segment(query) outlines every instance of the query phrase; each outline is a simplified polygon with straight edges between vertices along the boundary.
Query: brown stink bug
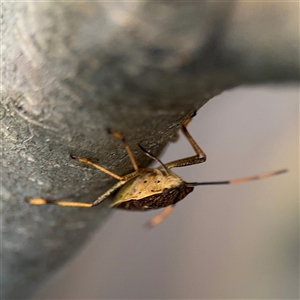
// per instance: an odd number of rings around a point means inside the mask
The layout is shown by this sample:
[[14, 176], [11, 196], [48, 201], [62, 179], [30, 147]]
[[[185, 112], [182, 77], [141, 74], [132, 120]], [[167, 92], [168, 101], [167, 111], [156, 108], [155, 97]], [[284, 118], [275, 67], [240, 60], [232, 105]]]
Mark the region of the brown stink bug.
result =
[[91, 203], [66, 201], [62, 200], [50, 200], [42, 198], [37, 198], [26, 200], [30, 204], [37, 205], [54, 204], [52, 205], [79, 207], [91, 208], [99, 204], [105, 199], [117, 190], [118, 191], [111, 205], [112, 208], [116, 208], [128, 210], [143, 211], [154, 209], [165, 208], [162, 212], [152, 219], [148, 224], [151, 228], [160, 223], [172, 210], [175, 204], [192, 192], [195, 186], [204, 185], [232, 184], [245, 182], [265, 178], [283, 173], [288, 171], [284, 169], [254, 176], [224, 181], [202, 182], [186, 182], [170, 170], [175, 167], [182, 167], [205, 162], [206, 158], [205, 154], [198, 145], [189, 133], [186, 127], [189, 122], [196, 113], [194, 113], [181, 124], [181, 130], [195, 151], [197, 155], [177, 160], [164, 164], [157, 158], [140, 145], [139, 146], [145, 154], [160, 164], [159, 168], [139, 168], [131, 151], [129, 145], [123, 135], [118, 132], [108, 130], [109, 133], [120, 139], [124, 145], [133, 166], [134, 170], [133, 172], [123, 176], [118, 175], [97, 164], [86, 158], [73, 156], [71, 157], [81, 162], [89, 164], [107, 174], [119, 180], [112, 187]]

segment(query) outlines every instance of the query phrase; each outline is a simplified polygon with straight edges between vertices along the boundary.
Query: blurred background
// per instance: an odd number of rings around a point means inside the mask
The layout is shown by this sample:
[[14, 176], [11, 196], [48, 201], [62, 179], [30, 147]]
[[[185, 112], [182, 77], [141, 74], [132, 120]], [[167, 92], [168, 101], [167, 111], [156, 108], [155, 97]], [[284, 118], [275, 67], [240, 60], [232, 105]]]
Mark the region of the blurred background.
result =
[[[66, 265], [37, 292], [33, 299], [188, 299], [247, 298], [297, 299], [299, 295], [299, 90], [297, 85], [269, 86], [239, 88], [223, 93], [208, 102], [189, 125], [189, 131], [207, 155], [207, 161], [203, 164], [173, 170], [187, 181], [208, 181], [232, 179], [288, 167], [288, 173], [263, 180], [237, 185], [199, 187], [176, 206], [173, 212], [158, 226], [149, 231], [142, 225], [160, 211], [139, 213], [115, 210], [105, 224], [82, 249], [75, 258]], [[161, 158], [164, 162], [193, 155], [193, 150], [181, 134], [178, 142], [170, 144]]]

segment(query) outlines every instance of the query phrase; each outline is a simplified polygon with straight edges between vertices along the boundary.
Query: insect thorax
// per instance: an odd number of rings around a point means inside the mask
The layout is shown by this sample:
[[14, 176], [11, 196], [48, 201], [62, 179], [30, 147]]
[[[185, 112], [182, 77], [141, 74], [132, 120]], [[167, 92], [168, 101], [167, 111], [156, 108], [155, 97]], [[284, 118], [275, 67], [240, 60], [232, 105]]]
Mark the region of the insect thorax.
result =
[[141, 211], [162, 208], [176, 203], [186, 197], [186, 195], [193, 191], [193, 187], [187, 185], [180, 177], [173, 173], [165, 174], [161, 171], [157, 169], [153, 169], [153, 171], [139, 176], [131, 180], [122, 187], [117, 194], [112, 204], [112, 207], [117, 208], [131, 210], [137, 210]]

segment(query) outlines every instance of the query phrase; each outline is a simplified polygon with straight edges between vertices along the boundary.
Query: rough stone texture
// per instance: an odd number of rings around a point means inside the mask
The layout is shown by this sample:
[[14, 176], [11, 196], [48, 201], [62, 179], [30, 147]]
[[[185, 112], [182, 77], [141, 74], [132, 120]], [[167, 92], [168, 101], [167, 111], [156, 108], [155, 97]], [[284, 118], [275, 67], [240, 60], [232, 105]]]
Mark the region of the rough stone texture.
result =
[[59, 267], [82, 245], [94, 228], [100, 224], [108, 214], [107, 203], [91, 210], [87, 209], [30, 206], [24, 202], [24, 197], [41, 196], [56, 199], [68, 199], [76, 201], [92, 201], [115, 181], [108, 176], [69, 158], [70, 154], [88, 157], [119, 174], [125, 174], [133, 169], [120, 142], [107, 135], [105, 129], [109, 127], [123, 132], [129, 140], [139, 164], [145, 166], [149, 161], [135, 145], [139, 142], [156, 155], [175, 134], [182, 119], [189, 113], [205, 104], [210, 98], [228, 88], [247, 83], [260, 83], [271, 81], [298, 80], [299, 24], [299, 3], [211, 3], [125, 2], [103, 3], [90, 2], [72, 3], [11, 2], [2, 4], [2, 88], [0, 113], [2, 140], [1, 180], [2, 254], [2, 299], [15, 299], [28, 297], [40, 283]]

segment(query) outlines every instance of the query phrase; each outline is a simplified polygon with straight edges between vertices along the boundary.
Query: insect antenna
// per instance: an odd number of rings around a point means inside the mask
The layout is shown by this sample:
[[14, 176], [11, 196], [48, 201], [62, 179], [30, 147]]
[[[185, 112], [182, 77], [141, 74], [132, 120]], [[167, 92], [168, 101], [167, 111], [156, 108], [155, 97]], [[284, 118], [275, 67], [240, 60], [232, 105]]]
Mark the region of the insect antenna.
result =
[[210, 185], [214, 185], [233, 184], [242, 183], [266, 178], [277, 175], [282, 174], [288, 171], [287, 169], [281, 169], [283, 170], [279, 170], [261, 174], [259, 175], [251, 176], [242, 178], [232, 179], [234, 180], [221, 181], [201, 182], [192, 182], [186, 184], [189, 186]]
[[156, 157], [148, 151], [142, 146], [139, 143], [138, 145], [140, 148], [147, 156], [156, 161], [163, 167], [167, 174], [171, 173], [170, 172], [170, 171], [159, 158]]

